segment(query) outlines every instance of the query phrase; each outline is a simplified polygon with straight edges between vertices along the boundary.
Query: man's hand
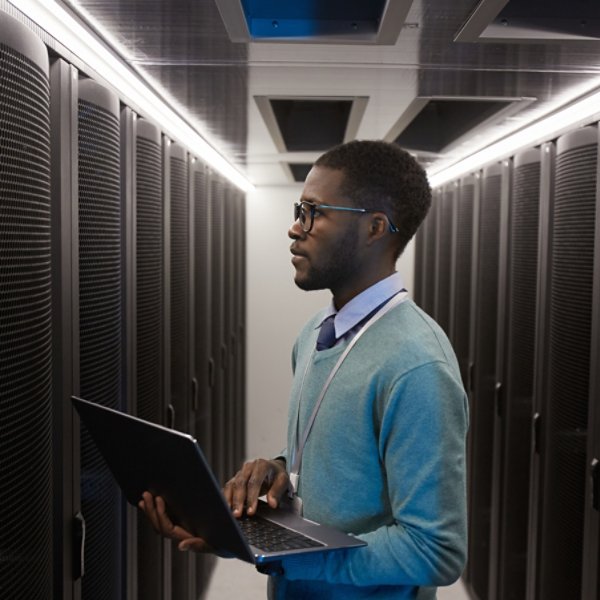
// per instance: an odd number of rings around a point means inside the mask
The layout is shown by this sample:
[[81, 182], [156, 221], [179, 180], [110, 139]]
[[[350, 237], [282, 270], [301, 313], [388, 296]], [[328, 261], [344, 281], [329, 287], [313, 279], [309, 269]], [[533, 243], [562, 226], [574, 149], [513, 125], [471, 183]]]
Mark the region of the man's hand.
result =
[[203, 539], [195, 537], [190, 533], [181, 527], [173, 523], [167, 514], [164, 499], [159, 496], [155, 497], [147, 491], [142, 494], [142, 500], [138, 503], [138, 507], [143, 511], [156, 531], [164, 537], [171, 539], [178, 542], [178, 549], [182, 551], [191, 550], [198, 552], [213, 552], [213, 550]]
[[259, 495], [267, 494], [267, 502], [273, 508], [277, 508], [282, 498], [290, 489], [290, 482], [284, 462], [278, 459], [274, 460], [258, 459], [245, 463], [237, 474], [225, 484], [224, 493], [225, 498], [232, 510], [234, 516], [238, 518], [242, 516], [245, 510], [249, 516], [254, 515], [257, 509]]

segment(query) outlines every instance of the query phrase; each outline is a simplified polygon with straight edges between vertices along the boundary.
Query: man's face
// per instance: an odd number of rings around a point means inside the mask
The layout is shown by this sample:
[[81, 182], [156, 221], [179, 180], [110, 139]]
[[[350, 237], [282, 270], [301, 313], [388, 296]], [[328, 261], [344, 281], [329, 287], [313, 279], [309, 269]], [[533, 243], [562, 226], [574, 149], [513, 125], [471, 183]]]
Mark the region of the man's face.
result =
[[[292, 262], [295, 269], [294, 282], [303, 290], [329, 289], [334, 291], [348, 285], [356, 275], [356, 271], [359, 255], [359, 214], [325, 209], [321, 212], [316, 209], [312, 229], [307, 234], [297, 220], [289, 230], [288, 235], [293, 241], [290, 248], [293, 255]], [[311, 202], [317, 205], [352, 206], [351, 202], [340, 193], [344, 176], [343, 171], [322, 167], [313, 167], [306, 179], [301, 200]]]

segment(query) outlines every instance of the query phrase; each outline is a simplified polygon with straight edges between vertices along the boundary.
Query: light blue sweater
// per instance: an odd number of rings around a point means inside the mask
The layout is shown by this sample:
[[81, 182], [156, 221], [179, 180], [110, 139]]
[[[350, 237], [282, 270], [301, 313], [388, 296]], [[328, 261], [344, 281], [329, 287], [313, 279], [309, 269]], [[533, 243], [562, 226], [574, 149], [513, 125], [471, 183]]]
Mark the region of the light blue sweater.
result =
[[[455, 356], [441, 328], [409, 299], [386, 314], [363, 335], [340, 368], [326, 394], [304, 450], [299, 489], [304, 508], [304, 516], [358, 535], [369, 543], [363, 548], [318, 554], [283, 561], [284, 576], [271, 578], [269, 597], [292, 599], [416, 598], [420, 600], [435, 598], [435, 586], [452, 584], [461, 574], [466, 556], [465, 442], [468, 417], [467, 402]], [[288, 426], [288, 448], [293, 447], [300, 396], [300, 432], [304, 427], [324, 383], [346, 344], [313, 354], [317, 333], [315, 327], [323, 316], [318, 314], [302, 331], [293, 350], [294, 379], [291, 396]], [[300, 387], [307, 361], [311, 361], [301, 393]]]

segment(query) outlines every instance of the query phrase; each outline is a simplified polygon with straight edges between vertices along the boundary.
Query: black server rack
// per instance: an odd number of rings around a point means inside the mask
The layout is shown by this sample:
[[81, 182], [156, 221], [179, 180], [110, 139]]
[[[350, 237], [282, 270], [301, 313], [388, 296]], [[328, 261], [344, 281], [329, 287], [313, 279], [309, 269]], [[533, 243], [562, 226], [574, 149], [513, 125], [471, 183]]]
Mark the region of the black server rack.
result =
[[597, 200], [594, 251], [593, 295], [592, 304], [590, 379], [589, 408], [589, 434], [587, 464], [588, 474], [586, 479], [584, 539], [583, 556], [584, 554], [582, 597], [592, 600], [600, 600], [600, 404], [598, 400], [600, 396], [600, 209], [600, 205]]
[[212, 462], [211, 448], [212, 444], [212, 436], [210, 383], [212, 372], [210, 357], [211, 339], [211, 305], [210, 301], [211, 267], [209, 184], [209, 173], [207, 167], [201, 161], [195, 161], [192, 172], [193, 182], [194, 232], [193, 240], [194, 246], [193, 262], [194, 284], [194, 386], [195, 434], [209, 463]]
[[223, 233], [223, 294], [222, 298], [223, 310], [223, 328], [224, 356], [223, 370], [224, 374], [223, 399], [223, 440], [224, 454], [223, 461], [225, 478], [231, 477], [239, 465], [234, 464], [235, 420], [235, 393], [236, 389], [235, 374], [235, 365], [236, 335], [234, 330], [235, 326], [235, 296], [234, 292], [235, 274], [234, 266], [235, 222], [234, 190], [232, 184], [224, 182], [223, 205], [224, 226]]
[[223, 483], [233, 474], [227, 472], [225, 457], [226, 448], [225, 443], [225, 414], [224, 409], [225, 397], [224, 386], [227, 351], [224, 326], [225, 312], [223, 299], [225, 282], [224, 273], [224, 241], [226, 224], [224, 214], [225, 195], [223, 179], [217, 174], [212, 171], [210, 187], [211, 262], [211, 330], [212, 400], [212, 468], [218, 481]]
[[437, 239], [436, 248], [435, 273], [436, 284], [435, 289], [435, 307], [434, 312], [436, 321], [444, 330], [448, 334], [450, 330], [450, 297], [452, 282], [452, 270], [451, 266], [452, 252], [453, 218], [458, 189], [456, 183], [450, 183], [445, 186], [438, 196], [437, 209], [437, 222], [436, 235]]
[[464, 386], [468, 388], [470, 327], [471, 313], [472, 279], [473, 246], [474, 238], [474, 207], [476, 188], [479, 181], [475, 176], [469, 176], [462, 178], [458, 184], [458, 192], [454, 207], [452, 257], [451, 267], [452, 271], [450, 301], [450, 331], [449, 336], [457, 357]]
[[[163, 198], [161, 133], [155, 125], [140, 118], [136, 124], [135, 153], [135, 239], [136, 333], [135, 337], [136, 385], [134, 412], [139, 417], [158, 424], [164, 424], [165, 407], [163, 393], [163, 265]], [[152, 600], [162, 600], [164, 559], [162, 542], [144, 517], [139, 515], [137, 519], [137, 597]]]
[[235, 196], [235, 275], [234, 279], [235, 319], [234, 329], [236, 334], [235, 367], [234, 377], [236, 383], [235, 400], [234, 467], [238, 468], [246, 457], [246, 440], [245, 369], [245, 254], [245, 194], [238, 190], [234, 190]]
[[[191, 266], [193, 282], [192, 327], [193, 336], [191, 357], [192, 369], [192, 395], [193, 429], [207, 459], [211, 463], [211, 441], [212, 437], [210, 383], [210, 321], [211, 317], [210, 294], [210, 223], [208, 195], [209, 176], [207, 166], [200, 161], [193, 160], [190, 171], [190, 183], [192, 203], [192, 214], [191, 223], [192, 229]], [[215, 557], [211, 555], [197, 555], [195, 563], [196, 598], [205, 591], [215, 564]]]
[[417, 231], [415, 235], [414, 271], [413, 284], [414, 288], [412, 294], [413, 299], [417, 305], [421, 307], [423, 302], [424, 270], [424, 246], [425, 244], [424, 223], [422, 223]]
[[[171, 143], [167, 145], [166, 156], [168, 167], [169, 217], [170, 235], [169, 250], [170, 280], [168, 293], [170, 298], [169, 320], [170, 328], [170, 396], [168, 400], [168, 426], [184, 432], [193, 433], [190, 401], [192, 392], [190, 354], [191, 343], [190, 302], [191, 287], [190, 272], [190, 204], [189, 181], [189, 161], [187, 151], [178, 144]], [[173, 599], [193, 598], [195, 593], [194, 557], [190, 554], [174, 551], [171, 556], [172, 574], [171, 586]]]
[[0, 328], [3, 343], [0, 353], [0, 479], [3, 514], [0, 527], [0, 587], [3, 598], [51, 598], [53, 591], [53, 567], [52, 500], [53, 496], [52, 437], [52, 315], [50, 209], [50, 104], [48, 55], [45, 47], [24, 25], [0, 12], [0, 136], [3, 142], [0, 158]]
[[592, 301], [598, 157], [598, 135], [595, 127], [585, 127], [566, 134], [557, 140], [553, 203], [546, 221], [549, 227], [545, 249], [547, 256], [541, 255], [540, 299], [541, 303], [538, 346], [545, 349], [536, 364], [535, 394], [536, 428], [536, 470], [532, 482], [532, 524], [530, 547], [531, 565], [527, 598], [545, 600], [581, 597], [582, 587], [584, 517], [585, 509], [585, 487], [588, 474], [587, 455], [590, 378]]
[[431, 316], [435, 316], [436, 278], [436, 245], [437, 241], [436, 237], [438, 208], [441, 193], [440, 189], [433, 192], [432, 204], [428, 214], [422, 226], [423, 230], [423, 244], [424, 248], [423, 263], [423, 274], [421, 308]]
[[[79, 310], [80, 338], [80, 395], [86, 399], [117, 409], [122, 408], [123, 280], [122, 276], [119, 100], [114, 94], [92, 80], [81, 80], [79, 84], [78, 109], [79, 227]], [[85, 524], [85, 571], [82, 578], [82, 595], [83, 599], [108, 598], [117, 600], [122, 597], [124, 584], [122, 539], [123, 533], [121, 494], [87, 433], [84, 429], [81, 433], [81, 510]]]
[[495, 385], [499, 263], [500, 259], [500, 223], [502, 202], [506, 200], [506, 178], [501, 164], [494, 164], [483, 171], [481, 194], [478, 211], [477, 227], [479, 231], [474, 278], [474, 300], [472, 313], [470, 361], [473, 365], [470, 387], [471, 425], [469, 435], [469, 553], [468, 582], [474, 597], [480, 600], [486, 599], [488, 594], [491, 512], [491, 497], [492, 443]]
[[539, 211], [541, 191], [541, 149], [531, 149], [517, 154], [513, 160], [512, 191], [506, 230], [503, 236], [505, 242], [500, 289], [498, 329], [496, 402], [494, 418], [494, 451], [490, 572], [490, 600], [519, 600], [525, 597], [526, 591], [528, 518], [531, 444], [531, 420], [533, 413], [533, 392], [538, 264]]

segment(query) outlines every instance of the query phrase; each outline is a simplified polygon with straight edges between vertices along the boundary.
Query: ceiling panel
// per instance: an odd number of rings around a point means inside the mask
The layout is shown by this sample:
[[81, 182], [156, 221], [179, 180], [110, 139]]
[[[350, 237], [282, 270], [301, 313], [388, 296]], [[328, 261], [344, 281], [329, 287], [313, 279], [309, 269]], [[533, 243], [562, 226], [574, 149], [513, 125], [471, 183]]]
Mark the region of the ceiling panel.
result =
[[458, 145], [440, 153], [419, 153], [422, 160], [437, 166], [453, 162], [458, 154], [473, 151], [539, 117], [571, 98], [600, 85], [600, 44], [599, 40], [525, 43], [477, 43], [453, 41], [477, 6], [476, 0], [413, 0], [395, 44], [384, 46], [367, 45], [300, 43], [239, 43], [230, 41], [215, 0], [78, 0], [81, 5], [122, 43], [129, 61], [155, 78], [191, 121], [197, 122], [209, 141], [238, 164], [243, 162], [251, 179], [258, 185], [292, 184], [289, 163], [306, 164], [312, 162], [319, 152], [296, 153], [277, 146], [253, 97], [364, 98], [364, 109], [353, 133], [357, 138], [386, 138], [417, 97], [481, 97], [533, 99], [518, 112], [475, 129]]

